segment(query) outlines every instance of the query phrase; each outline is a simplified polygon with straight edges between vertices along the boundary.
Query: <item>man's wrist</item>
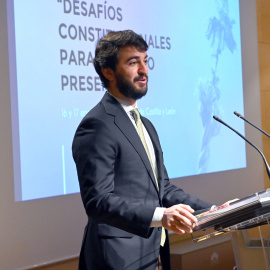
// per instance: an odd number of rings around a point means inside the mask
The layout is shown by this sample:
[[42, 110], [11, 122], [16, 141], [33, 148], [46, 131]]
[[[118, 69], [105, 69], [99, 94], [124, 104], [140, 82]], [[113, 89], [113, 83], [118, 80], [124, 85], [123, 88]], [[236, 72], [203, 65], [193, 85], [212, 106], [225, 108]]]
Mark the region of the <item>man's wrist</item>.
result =
[[162, 220], [164, 213], [164, 212], [166, 208], [161, 207], [157, 207], [155, 210], [154, 214], [153, 215], [152, 220], [151, 227], [158, 227], [162, 226]]

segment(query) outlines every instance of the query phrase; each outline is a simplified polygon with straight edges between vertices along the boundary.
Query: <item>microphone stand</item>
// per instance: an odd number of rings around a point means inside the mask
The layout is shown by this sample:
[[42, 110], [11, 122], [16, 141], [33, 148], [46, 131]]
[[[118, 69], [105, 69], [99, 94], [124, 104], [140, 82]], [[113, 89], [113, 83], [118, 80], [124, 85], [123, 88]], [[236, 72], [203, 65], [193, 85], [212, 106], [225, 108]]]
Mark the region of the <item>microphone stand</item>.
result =
[[246, 122], [260, 131], [268, 137], [270, 138], [270, 135], [260, 128], [253, 124], [245, 118], [240, 114], [239, 113], [235, 111], [234, 114], [245, 121]]
[[261, 151], [262, 150], [260, 150], [252, 143], [248, 140], [240, 133], [224, 122], [219, 118], [217, 116], [213, 116], [214, 119], [227, 127], [233, 131], [243, 139], [257, 150], [260, 154], [263, 159], [266, 169], [269, 179], [270, 179], [270, 168], [265, 157]]

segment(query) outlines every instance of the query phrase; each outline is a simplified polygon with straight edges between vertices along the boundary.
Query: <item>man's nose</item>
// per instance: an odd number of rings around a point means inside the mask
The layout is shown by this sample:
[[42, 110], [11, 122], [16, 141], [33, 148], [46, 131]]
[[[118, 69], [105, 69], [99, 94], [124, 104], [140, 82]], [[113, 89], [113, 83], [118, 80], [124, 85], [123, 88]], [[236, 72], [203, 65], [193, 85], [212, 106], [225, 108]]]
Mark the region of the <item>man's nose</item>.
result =
[[144, 62], [140, 64], [138, 71], [139, 74], [148, 74], [148, 70], [147, 63]]

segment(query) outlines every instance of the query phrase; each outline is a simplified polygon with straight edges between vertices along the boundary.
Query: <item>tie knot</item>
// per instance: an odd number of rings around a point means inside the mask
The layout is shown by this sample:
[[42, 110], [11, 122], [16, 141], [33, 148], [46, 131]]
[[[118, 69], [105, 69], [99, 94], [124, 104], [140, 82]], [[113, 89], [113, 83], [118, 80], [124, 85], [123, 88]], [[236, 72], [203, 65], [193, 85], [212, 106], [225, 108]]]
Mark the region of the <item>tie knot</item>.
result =
[[131, 111], [131, 112], [136, 123], [137, 123], [140, 118], [140, 114], [137, 108], [136, 108]]

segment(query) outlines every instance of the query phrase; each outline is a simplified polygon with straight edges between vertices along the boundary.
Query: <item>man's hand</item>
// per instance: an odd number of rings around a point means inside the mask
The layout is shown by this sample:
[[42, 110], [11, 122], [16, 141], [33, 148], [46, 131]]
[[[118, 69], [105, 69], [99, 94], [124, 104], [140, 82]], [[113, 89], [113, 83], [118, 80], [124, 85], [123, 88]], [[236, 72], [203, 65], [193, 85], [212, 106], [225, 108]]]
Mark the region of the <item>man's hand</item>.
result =
[[211, 208], [211, 209], [196, 216], [197, 218], [199, 217], [204, 216], [217, 211], [227, 207], [230, 206], [231, 203], [236, 201], [240, 199], [235, 198], [237, 199], [230, 200], [219, 206], [215, 206]]
[[[231, 203], [236, 201], [240, 199], [237, 198], [236, 199], [230, 200], [219, 206], [214, 208], [212, 212], [214, 212], [214, 211], [222, 209], [227, 207], [230, 206]], [[211, 211], [212, 210], [208, 211], [211, 212]]]
[[184, 234], [185, 232], [189, 233], [193, 233], [192, 229], [197, 221], [196, 217], [192, 214], [194, 211], [190, 206], [182, 204], [178, 204], [166, 209], [163, 216], [162, 221], [162, 226], [167, 229], [179, 234]]
[[228, 201], [223, 204], [222, 206], [226, 207], [230, 205], [231, 203], [236, 201], [240, 199], [236, 198], [232, 200], [230, 200]]

